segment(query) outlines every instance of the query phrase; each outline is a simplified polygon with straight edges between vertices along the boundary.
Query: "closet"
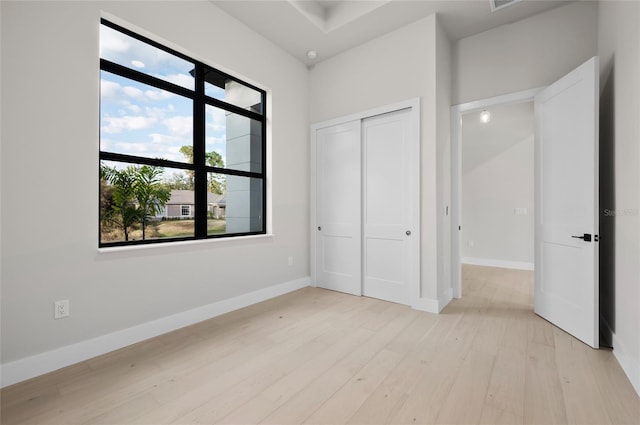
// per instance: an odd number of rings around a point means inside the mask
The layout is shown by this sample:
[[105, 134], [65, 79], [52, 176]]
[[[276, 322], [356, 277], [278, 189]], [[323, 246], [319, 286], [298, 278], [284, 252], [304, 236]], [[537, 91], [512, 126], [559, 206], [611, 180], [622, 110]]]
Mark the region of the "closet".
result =
[[419, 297], [420, 195], [419, 100], [412, 101], [314, 125], [311, 132], [312, 146], [312, 231], [312, 275], [316, 286], [357, 295], [363, 295], [408, 305]]

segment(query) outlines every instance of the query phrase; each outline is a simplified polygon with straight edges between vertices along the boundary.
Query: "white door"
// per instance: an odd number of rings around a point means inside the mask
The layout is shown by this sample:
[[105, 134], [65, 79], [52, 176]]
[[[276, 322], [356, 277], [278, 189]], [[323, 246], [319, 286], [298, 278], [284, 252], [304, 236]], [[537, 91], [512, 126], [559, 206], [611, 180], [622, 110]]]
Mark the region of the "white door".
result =
[[344, 124], [318, 129], [316, 133], [316, 248], [316, 286], [357, 295], [361, 295], [361, 153], [361, 126], [360, 119]]
[[599, 347], [598, 248], [598, 105], [599, 64], [597, 56], [542, 91], [534, 100], [536, 131], [536, 227], [535, 289], [534, 308], [536, 313], [592, 347]]
[[378, 116], [363, 120], [362, 129], [363, 153], [363, 295], [404, 304], [410, 304], [411, 288], [418, 286], [417, 279], [419, 256], [419, 142], [411, 121], [411, 108]]

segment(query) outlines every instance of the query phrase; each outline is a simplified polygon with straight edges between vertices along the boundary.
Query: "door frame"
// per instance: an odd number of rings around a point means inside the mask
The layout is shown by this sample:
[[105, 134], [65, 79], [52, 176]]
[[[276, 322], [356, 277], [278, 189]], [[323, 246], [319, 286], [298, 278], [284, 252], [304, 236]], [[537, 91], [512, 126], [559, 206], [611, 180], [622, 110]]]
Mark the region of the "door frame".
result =
[[451, 230], [451, 277], [452, 297], [461, 299], [462, 295], [460, 240], [460, 228], [462, 221], [462, 116], [471, 113], [478, 112], [491, 107], [499, 106], [512, 105], [529, 102], [533, 102], [534, 98], [544, 87], [531, 89], [456, 105], [451, 108]]
[[[354, 121], [360, 121], [372, 117], [406, 109], [410, 109], [409, 116], [412, 133], [417, 140], [417, 148], [416, 157], [420, 159], [420, 142], [421, 138], [420, 123], [420, 97], [411, 99], [336, 118], [312, 124], [310, 128], [310, 247], [310, 268], [311, 286], [317, 287], [316, 253], [317, 219], [316, 210], [317, 206], [316, 201], [316, 157], [317, 147], [316, 134], [317, 130]], [[409, 305], [412, 305], [419, 300], [421, 294], [420, 283], [420, 243], [421, 239], [420, 222], [420, 204], [419, 200], [421, 196], [420, 171], [418, 169], [418, 182], [416, 182], [417, 215], [417, 227], [414, 233], [417, 244], [417, 250], [412, 250], [417, 257], [411, 262], [416, 265], [417, 270], [412, 270], [410, 283], [408, 283], [410, 296]], [[362, 292], [362, 281], [361, 283], [361, 294]]]

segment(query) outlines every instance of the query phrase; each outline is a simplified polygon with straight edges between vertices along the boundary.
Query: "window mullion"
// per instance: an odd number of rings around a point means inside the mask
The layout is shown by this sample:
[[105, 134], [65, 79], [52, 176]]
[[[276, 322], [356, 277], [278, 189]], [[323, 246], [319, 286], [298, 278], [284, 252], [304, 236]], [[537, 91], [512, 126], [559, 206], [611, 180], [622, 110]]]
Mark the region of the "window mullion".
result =
[[195, 171], [194, 197], [195, 199], [195, 234], [196, 238], [205, 238], [207, 235], [207, 183], [205, 143], [205, 128], [206, 124], [204, 94], [204, 69], [203, 65], [198, 63], [195, 69], [195, 89], [193, 120], [194, 125], [193, 132], [193, 148]]

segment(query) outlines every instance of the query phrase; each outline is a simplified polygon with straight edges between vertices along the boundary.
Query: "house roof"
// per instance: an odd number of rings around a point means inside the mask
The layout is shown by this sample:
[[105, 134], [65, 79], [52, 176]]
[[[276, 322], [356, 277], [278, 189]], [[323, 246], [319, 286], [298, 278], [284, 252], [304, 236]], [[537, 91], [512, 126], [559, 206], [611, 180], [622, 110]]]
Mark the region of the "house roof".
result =
[[[194, 191], [190, 190], [172, 190], [170, 198], [166, 205], [194, 205]], [[207, 197], [207, 203], [211, 204], [226, 205], [226, 194], [217, 194], [208, 192]]]

